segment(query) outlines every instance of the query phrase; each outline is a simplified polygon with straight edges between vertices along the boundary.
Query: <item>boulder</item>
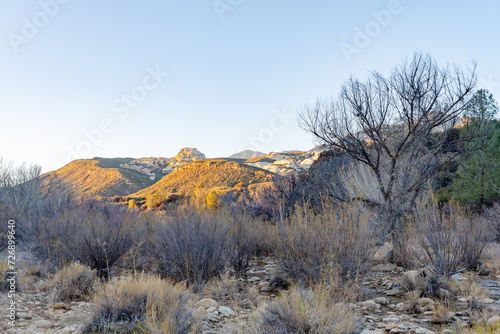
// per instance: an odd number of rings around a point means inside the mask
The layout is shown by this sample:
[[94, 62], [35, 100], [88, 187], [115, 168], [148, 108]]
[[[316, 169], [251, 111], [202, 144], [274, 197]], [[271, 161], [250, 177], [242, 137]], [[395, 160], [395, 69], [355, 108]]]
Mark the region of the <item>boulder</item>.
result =
[[218, 305], [218, 304], [215, 300], [208, 298], [206, 298], [199, 301], [194, 305], [197, 307], [203, 307], [204, 309], [208, 309], [213, 307], [217, 307]]

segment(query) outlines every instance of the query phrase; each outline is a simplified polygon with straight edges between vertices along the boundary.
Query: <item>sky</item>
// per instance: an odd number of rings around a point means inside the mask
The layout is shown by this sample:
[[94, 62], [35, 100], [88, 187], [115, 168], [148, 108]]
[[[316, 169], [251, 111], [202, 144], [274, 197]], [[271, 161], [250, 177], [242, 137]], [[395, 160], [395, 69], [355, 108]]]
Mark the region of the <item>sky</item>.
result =
[[298, 111], [306, 104], [338, 94], [340, 86], [351, 75], [364, 79], [372, 69], [385, 74], [415, 51], [428, 52], [441, 64], [454, 63], [466, 67], [476, 60], [479, 86], [487, 89], [500, 99], [500, 0], [461, 1], [457, 0], [384, 0], [332, 1], [196, 0], [103, 1], [91, 0], [0, 0], [0, 157], [16, 164], [39, 164], [45, 172], [58, 168], [74, 159], [95, 157], [173, 157], [182, 147], [195, 147], [209, 157], [224, 157], [245, 149], [261, 151], [307, 150], [318, 144], [298, 125]]

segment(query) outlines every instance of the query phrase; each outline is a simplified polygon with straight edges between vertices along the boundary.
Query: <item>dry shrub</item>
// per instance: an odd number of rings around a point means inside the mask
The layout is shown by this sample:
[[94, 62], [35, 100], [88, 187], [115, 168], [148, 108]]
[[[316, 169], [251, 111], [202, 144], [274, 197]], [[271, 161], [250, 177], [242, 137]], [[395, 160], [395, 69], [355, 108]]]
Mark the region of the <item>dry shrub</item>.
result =
[[403, 223], [401, 223], [399, 227], [392, 236], [391, 240], [393, 248], [389, 254], [389, 261], [405, 269], [410, 270], [419, 266], [417, 255], [419, 248], [418, 240], [416, 237], [416, 230], [413, 222], [408, 222], [408, 217], [402, 218]]
[[200, 213], [190, 210], [179, 210], [159, 221], [154, 221], [151, 227], [152, 231], [146, 235], [148, 252], [154, 257], [160, 273], [164, 277], [169, 277], [178, 281], [186, 281], [189, 285], [201, 286], [213, 277], [220, 277], [227, 265], [232, 254], [229, 248], [231, 244], [230, 235], [230, 226], [218, 221], [217, 216], [211, 213]]
[[177, 210], [173, 210], [163, 217], [151, 216], [148, 228], [145, 235], [147, 252], [153, 257], [161, 275], [179, 281], [185, 281], [191, 285], [200, 287], [213, 278], [219, 277], [231, 265], [237, 273], [247, 268], [251, 257], [259, 251], [258, 241], [262, 238], [259, 233], [261, 230], [260, 221], [255, 221], [248, 216], [220, 209], [215, 212], [211, 211], [178, 208]]
[[114, 280], [100, 288], [95, 297], [92, 318], [91, 322], [87, 325], [87, 331], [112, 332], [119, 328], [119, 332], [168, 333], [191, 333], [195, 326], [191, 310], [188, 306], [188, 292], [184, 286], [180, 284], [175, 285], [158, 277], [141, 276], [136, 279], [122, 279]]
[[483, 216], [486, 219], [490, 221], [494, 224], [495, 240], [500, 243], [500, 202], [496, 202], [498, 203], [494, 203], [491, 207], [487, 208], [484, 209]]
[[275, 300], [262, 310], [256, 320], [256, 333], [277, 333], [281, 334], [294, 333], [322, 333], [343, 334], [360, 333], [362, 328], [362, 321], [353, 308], [349, 307], [346, 303], [333, 299], [331, 294], [324, 290], [326, 286], [320, 285], [313, 288], [305, 288], [297, 286], [293, 286], [289, 291], [283, 293]]
[[366, 269], [367, 262], [374, 253], [374, 228], [371, 215], [363, 205], [354, 203], [337, 206], [331, 203], [324, 202], [323, 206], [319, 212], [314, 212], [309, 206], [296, 207], [295, 211], [290, 217], [278, 230], [277, 253], [284, 271], [293, 279], [304, 283], [318, 282], [322, 280], [326, 271], [334, 270], [345, 281], [356, 277]]
[[113, 205], [105, 205], [99, 202], [90, 201], [78, 204], [69, 202], [67, 206], [49, 209], [47, 214], [33, 225], [31, 247], [31, 251], [40, 261], [45, 262], [54, 270], [62, 268], [65, 263], [77, 261], [97, 270], [98, 276], [103, 277], [109, 277], [111, 268], [135, 243], [132, 233], [133, 214], [128, 213], [126, 209]]
[[96, 273], [88, 267], [78, 263], [72, 263], [57, 272], [54, 278], [54, 287], [56, 291], [56, 299], [60, 301], [68, 301], [81, 298], [90, 294], [94, 289], [97, 282], [96, 277]]
[[429, 267], [435, 275], [448, 277], [462, 269], [472, 270], [477, 268], [484, 250], [491, 237], [491, 231], [489, 223], [482, 218], [472, 216], [466, 213], [455, 203], [449, 203], [440, 208], [436, 200], [432, 200], [429, 204], [418, 203], [413, 217], [417, 231], [417, 236], [420, 248], [416, 255], [422, 265]]
[[0, 291], [2, 292], [6, 292], [10, 290], [11, 284], [9, 280], [6, 280], [11, 276], [7, 274], [9, 273], [7, 272], [11, 271], [8, 267], [8, 262], [5, 260], [1, 260], [0, 263]]

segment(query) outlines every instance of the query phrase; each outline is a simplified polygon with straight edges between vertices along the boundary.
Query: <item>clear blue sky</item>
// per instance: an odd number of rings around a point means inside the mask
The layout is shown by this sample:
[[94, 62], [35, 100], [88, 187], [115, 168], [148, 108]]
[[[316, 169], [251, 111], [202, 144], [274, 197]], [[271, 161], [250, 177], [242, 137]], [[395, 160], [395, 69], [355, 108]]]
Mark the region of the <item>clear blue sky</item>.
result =
[[[337, 93], [342, 82], [351, 74], [364, 77], [369, 69], [385, 73], [415, 50], [430, 52], [440, 63], [451, 62], [466, 65], [473, 59], [477, 60], [480, 83], [500, 99], [500, 0], [459, 1], [455, 0], [335, 1], [182, 0], [142, 1], [48, 0], [34, 1], [0, 0], [0, 155], [6, 160], [40, 164], [45, 172], [58, 167], [76, 157], [119, 157], [174, 156], [183, 146], [196, 147], [210, 157], [227, 156], [243, 148], [255, 149], [267, 152], [296, 149], [307, 150], [315, 145], [310, 136], [298, 127], [296, 111], [305, 103]], [[369, 34], [367, 38], [360, 37], [360, 31]]]

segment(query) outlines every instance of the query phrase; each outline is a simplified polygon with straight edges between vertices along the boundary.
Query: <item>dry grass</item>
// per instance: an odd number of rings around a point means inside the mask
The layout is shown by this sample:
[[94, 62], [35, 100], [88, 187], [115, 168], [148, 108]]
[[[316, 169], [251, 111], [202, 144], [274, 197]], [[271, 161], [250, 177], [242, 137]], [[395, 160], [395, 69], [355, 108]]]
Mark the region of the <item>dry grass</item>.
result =
[[195, 321], [192, 316], [191, 310], [188, 306], [189, 293], [183, 285], [179, 284], [175, 285], [158, 277], [141, 276], [136, 279], [122, 279], [114, 280], [100, 288], [94, 299], [94, 306], [92, 319], [87, 328], [87, 332], [112, 332], [118, 329], [120, 333], [132, 332], [153, 333], [192, 333], [196, 328]]
[[234, 310], [241, 309], [250, 309], [258, 304], [258, 301], [262, 298], [255, 286], [249, 286], [239, 281], [234, 277], [227, 274], [223, 274], [220, 279], [214, 279], [204, 286], [201, 292], [206, 298], [214, 299], [222, 305], [229, 306]]
[[452, 312], [448, 306], [442, 303], [438, 303], [437, 305], [436, 303], [433, 313], [433, 323], [440, 324], [447, 324], [452, 322], [454, 313]]
[[494, 242], [496, 243], [491, 243], [486, 246], [484, 260], [484, 266], [494, 275], [500, 275], [500, 243]]
[[54, 286], [56, 290], [56, 299], [60, 301], [68, 301], [81, 298], [89, 295], [94, 290], [97, 280], [95, 271], [90, 269], [90, 268], [79, 263], [73, 263], [66, 266], [55, 274], [54, 281]]
[[420, 271], [412, 270], [414, 271], [408, 271], [403, 273], [400, 278], [399, 281], [403, 288], [407, 291], [416, 291], [421, 292], [425, 290], [426, 289], [427, 281], [426, 279]]
[[272, 302], [260, 311], [260, 314], [256, 315], [254, 320], [257, 333], [278, 333], [282, 334], [293, 333], [330, 333], [341, 334], [359, 333], [361, 329], [361, 321], [356, 312], [345, 303], [332, 300], [330, 293], [324, 291], [324, 286], [319, 286], [307, 289], [297, 286], [293, 286], [289, 291], [282, 293], [278, 299]]
[[481, 324], [476, 324], [474, 325], [470, 328], [464, 328], [456, 329], [453, 333], [460, 334], [496, 334], [500, 333], [500, 323], [498, 324], [489, 325]]
[[487, 289], [485, 289], [479, 281], [477, 276], [471, 272], [469, 275], [465, 276], [464, 280], [457, 282], [456, 280], [453, 284], [452, 287], [458, 295], [459, 295], [467, 301], [469, 309], [474, 312], [482, 312], [485, 308], [484, 299], [489, 298], [489, 293]]

